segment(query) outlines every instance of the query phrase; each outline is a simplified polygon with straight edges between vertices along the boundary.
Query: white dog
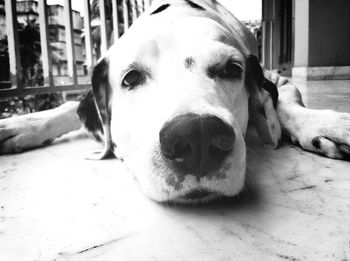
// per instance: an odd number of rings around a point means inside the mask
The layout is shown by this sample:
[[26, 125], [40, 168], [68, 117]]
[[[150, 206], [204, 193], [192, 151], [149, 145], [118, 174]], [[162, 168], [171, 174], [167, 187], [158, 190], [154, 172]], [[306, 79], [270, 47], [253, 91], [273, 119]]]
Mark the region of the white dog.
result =
[[121, 159], [135, 176], [145, 194], [156, 201], [193, 202], [207, 201], [222, 196], [234, 196], [242, 190], [245, 181], [246, 157], [245, 135], [249, 119], [255, 126], [264, 143], [276, 149], [282, 133], [304, 149], [338, 159], [350, 159], [350, 115], [328, 110], [312, 110], [304, 107], [299, 91], [285, 79], [263, 70], [258, 62], [256, 41], [249, 30], [215, 0], [198, 1], [190, 0], [168, 0], [157, 2], [133, 24], [131, 28], [114, 44], [96, 66], [92, 76], [92, 90], [81, 103], [68, 103], [56, 109], [0, 121], [0, 152], [7, 153], [38, 146], [67, 132], [81, 128], [76, 112], [87, 129], [104, 142], [104, 150], [98, 157], [103, 158], [112, 154]]

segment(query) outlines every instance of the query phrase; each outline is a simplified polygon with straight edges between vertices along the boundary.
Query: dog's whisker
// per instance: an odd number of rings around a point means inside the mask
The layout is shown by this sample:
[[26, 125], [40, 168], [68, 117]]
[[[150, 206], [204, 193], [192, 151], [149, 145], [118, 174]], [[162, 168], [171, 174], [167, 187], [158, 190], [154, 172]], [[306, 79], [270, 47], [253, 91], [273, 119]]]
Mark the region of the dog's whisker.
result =
[[256, 173], [256, 171], [254, 167], [250, 164], [247, 162], [246, 164], [247, 172], [246, 170], [246, 175], [251, 175]]
[[253, 156], [257, 157], [255, 158], [260, 158], [260, 155], [253, 149], [248, 146], [246, 146], [247, 151], [248, 151], [253, 154]]

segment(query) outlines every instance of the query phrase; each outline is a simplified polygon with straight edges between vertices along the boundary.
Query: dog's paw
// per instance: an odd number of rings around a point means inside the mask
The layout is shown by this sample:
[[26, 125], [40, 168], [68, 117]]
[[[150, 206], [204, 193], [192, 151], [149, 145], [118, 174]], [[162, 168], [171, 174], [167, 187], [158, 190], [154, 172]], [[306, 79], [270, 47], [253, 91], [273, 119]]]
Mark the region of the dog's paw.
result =
[[48, 120], [44, 117], [37, 117], [34, 115], [29, 114], [26, 115], [0, 120], [0, 154], [13, 153], [17, 153], [27, 149], [44, 145], [51, 142], [51, 140], [48, 136], [46, 132], [48, 130], [49, 126]]
[[308, 110], [297, 117], [296, 123], [290, 132], [292, 142], [299, 145], [306, 150], [312, 151], [330, 158], [346, 160], [350, 160], [350, 114], [346, 113], [342, 113], [330, 110]]

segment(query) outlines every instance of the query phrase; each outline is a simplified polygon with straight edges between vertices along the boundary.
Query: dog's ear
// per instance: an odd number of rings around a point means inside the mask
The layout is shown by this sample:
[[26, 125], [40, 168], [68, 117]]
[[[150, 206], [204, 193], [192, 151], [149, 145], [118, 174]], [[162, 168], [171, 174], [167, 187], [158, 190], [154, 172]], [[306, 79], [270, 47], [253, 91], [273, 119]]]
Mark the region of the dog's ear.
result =
[[257, 57], [253, 55], [249, 55], [246, 59], [246, 67], [245, 84], [248, 89], [249, 95], [249, 118], [253, 123], [259, 135], [267, 147], [277, 148], [281, 136], [281, 128], [275, 109], [277, 105], [278, 95], [277, 87], [271, 82], [266, 79]]
[[88, 158], [95, 159], [101, 159], [108, 158], [113, 156], [113, 147], [110, 130], [111, 114], [111, 98], [112, 100], [111, 89], [109, 83], [109, 66], [108, 61], [105, 59], [100, 60], [94, 68], [91, 81], [92, 88], [81, 102], [77, 111], [82, 122], [90, 133], [99, 141], [103, 140], [104, 144], [104, 148], [102, 152], [96, 153]]
[[103, 134], [103, 129], [101, 121], [99, 116], [92, 90], [89, 90], [84, 96], [79, 104], [77, 111], [79, 117], [81, 122], [84, 126], [88, 133], [92, 135], [93, 138], [99, 142], [103, 142], [104, 139]]

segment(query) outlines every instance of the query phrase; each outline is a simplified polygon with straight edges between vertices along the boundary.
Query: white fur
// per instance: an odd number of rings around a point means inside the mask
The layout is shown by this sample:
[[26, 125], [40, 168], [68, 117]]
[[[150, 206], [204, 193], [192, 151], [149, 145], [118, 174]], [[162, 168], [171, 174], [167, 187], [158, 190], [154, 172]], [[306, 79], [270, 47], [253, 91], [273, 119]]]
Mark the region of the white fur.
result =
[[56, 138], [68, 132], [82, 128], [76, 111], [79, 103], [77, 102], [68, 102], [52, 110], [43, 111], [0, 120], [0, 153], [9, 153], [20, 152], [26, 149], [41, 146], [50, 143]]
[[[111, 48], [107, 55], [110, 67], [109, 75], [110, 83], [113, 89], [113, 98], [111, 132], [113, 141], [117, 144], [115, 151], [116, 156], [122, 158], [127, 166], [137, 179], [144, 193], [156, 201], [183, 201], [179, 197], [194, 189], [205, 189], [221, 195], [231, 196], [236, 194], [243, 188], [246, 165], [244, 135], [246, 131], [248, 119], [248, 95], [244, 85], [244, 76], [239, 80], [226, 80], [209, 78], [206, 71], [209, 65], [217, 63], [224, 63], [229, 59], [235, 59], [245, 66], [244, 57], [240, 47], [236, 49], [231, 33], [214, 21], [203, 17], [163, 18], [160, 16], [141, 18], [115, 46]], [[173, 175], [176, 181], [176, 176], [165, 160], [160, 156], [159, 141], [159, 132], [164, 124], [175, 117], [186, 113], [209, 114], [216, 116], [231, 125], [234, 129], [236, 137], [233, 153], [227, 158], [221, 170], [217, 171], [210, 180], [205, 177], [197, 181], [190, 172], [179, 185], [182, 189], [176, 189], [173, 185], [165, 182]], [[122, 73], [128, 65], [134, 63], [147, 67], [151, 73], [145, 83], [134, 90], [130, 91], [121, 88]], [[185, 69], [184, 62], [186, 57], [194, 57], [195, 63], [191, 69]], [[152, 163], [157, 161], [157, 167]]]

